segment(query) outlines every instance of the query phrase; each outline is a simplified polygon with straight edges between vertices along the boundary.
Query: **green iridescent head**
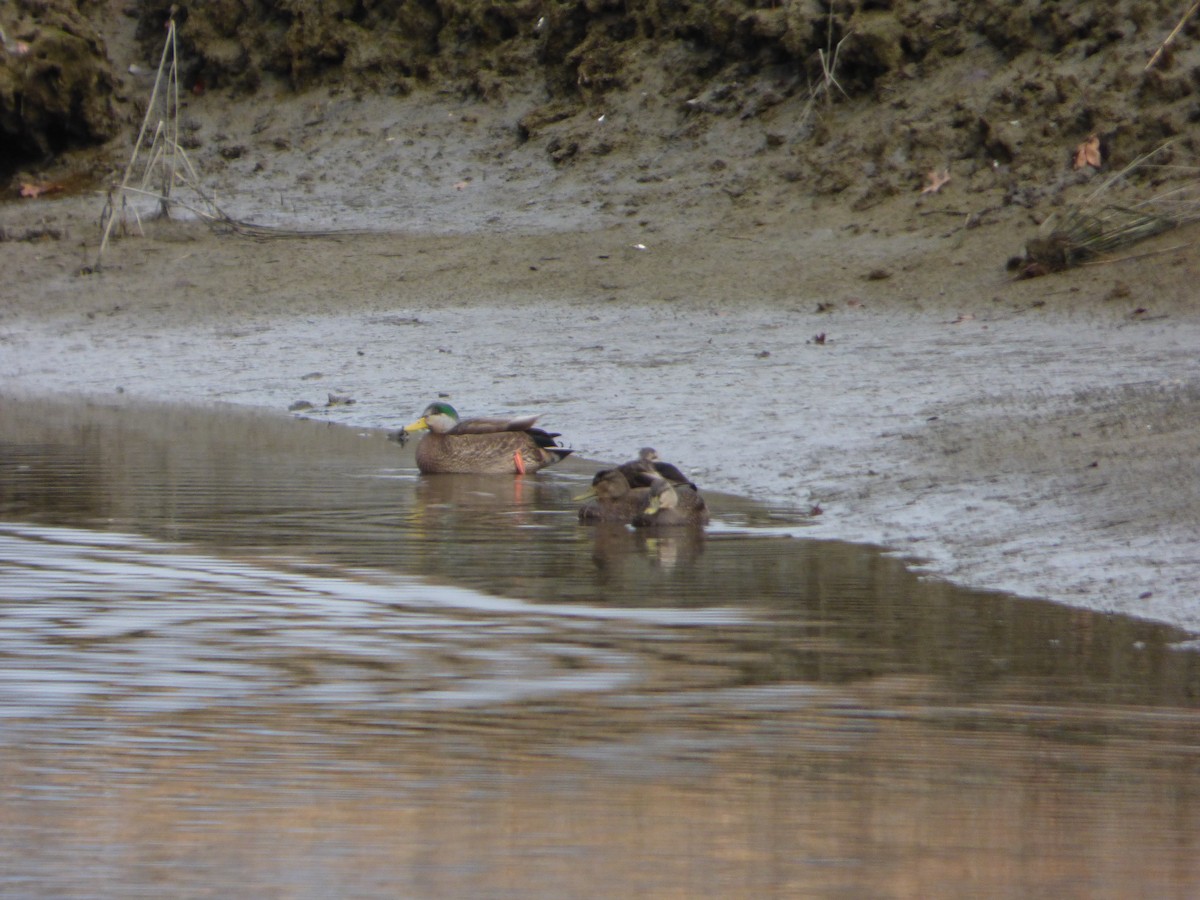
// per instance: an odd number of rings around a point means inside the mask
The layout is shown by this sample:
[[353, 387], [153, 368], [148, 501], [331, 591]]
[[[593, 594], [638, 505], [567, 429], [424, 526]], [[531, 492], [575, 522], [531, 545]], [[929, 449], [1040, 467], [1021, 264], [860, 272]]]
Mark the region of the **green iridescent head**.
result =
[[447, 403], [438, 400], [426, 407], [419, 419], [405, 426], [404, 432], [413, 432], [427, 429], [436, 433], [445, 433], [451, 430], [459, 421], [459, 417], [454, 407]]

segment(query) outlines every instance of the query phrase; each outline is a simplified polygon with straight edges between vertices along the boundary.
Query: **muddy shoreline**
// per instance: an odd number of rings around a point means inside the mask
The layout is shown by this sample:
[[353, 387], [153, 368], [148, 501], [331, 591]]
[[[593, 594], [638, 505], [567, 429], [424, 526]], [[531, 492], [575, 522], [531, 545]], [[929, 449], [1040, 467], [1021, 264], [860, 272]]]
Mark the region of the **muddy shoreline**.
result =
[[[282, 240], [248, 240], [187, 223], [151, 223], [147, 236], [119, 241], [99, 274], [76, 274], [96, 248], [94, 201], [49, 201], [2, 208], [5, 228], [35, 221], [65, 231], [63, 240], [0, 243], [10, 281], [0, 326], [5, 392], [250, 406], [280, 416], [300, 399], [316, 405], [306, 415], [353, 426], [395, 428], [443, 392], [465, 413], [534, 411], [589, 459], [620, 460], [649, 442], [711, 489], [821, 508], [812, 535], [879, 544], [956, 583], [1144, 617], [1200, 631], [1199, 500], [1193, 468], [1200, 441], [1200, 322], [1188, 313], [1187, 262], [1168, 265], [1135, 261], [1024, 283], [968, 261], [980, 249], [933, 234], [892, 237], [838, 227], [831, 211], [824, 229], [790, 229], [768, 216], [672, 217], [669, 208], [645, 208], [639, 222], [594, 221], [592, 228], [466, 231], [458, 220], [428, 231]], [[324, 408], [329, 394], [350, 396], [355, 404]], [[439, 179], [428, 192], [459, 191]]]
[[[1005, 268], [1047, 217], [1162, 137], [1146, 129], [1182, 113], [1191, 90], [1180, 71], [1143, 72], [1144, 58], [1174, 22], [1177, 10], [1156, 8], [1125, 41], [1112, 42], [1102, 17], [1088, 26], [1107, 37], [1092, 50], [1025, 46], [1001, 60], [985, 24], [960, 18], [956, 52], [929, 51], [814, 111], [799, 81], [782, 90], [772, 67], [755, 70], [725, 91], [726, 68], [700, 86], [661, 80], [660, 50], [645, 34], [621, 48], [621, 84], [575, 92], [562, 112], [542, 72], [506, 71], [482, 94], [453, 79], [382, 92], [363, 79], [326, 77], [299, 90], [266, 78], [255, 87], [188, 93], [182, 126], [204, 188], [230, 216], [318, 236], [249, 238], [213, 232], [194, 221], [134, 222], [97, 263], [103, 190], [0, 202], [0, 382], [7, 393], [242, 405], [281, 415], [299, 400], [316, 405], [308, 415], [359, 427], [396, 428], [442, 392], [465, 414], [537, 411], [585, 457], [616, 461], [651, 443], [709, 488], [821, 508], [814, 535], [880, 544], [955, 582], [1200, 628], [1200, 492], [1194, 466], [1200, 447], [1196, 227], [1180, 228], [1087, 267], [1022, 281]], [[153, 67], [119, 16], [104, 35], [117, 69]], [[1091, 127], [1129, 120], [1103, 134], [1105, 170], [1071, 168], [1069, 150]], [[1105, 103], [1082, 112], [1070, 79], [1101, 79]], [[119, 173], [129, 146], [117, 139], [85, 163]], [[1041, 86], [1042, 127], [1018, 104], [1029, 85]], [[924, 172], [947, 163], [950, 180], [934, 194], [920, 192]], [[354, 398], [355, 404], [324, 408], [330, 393]], [[1192, 53], [1191, 26], [1172, 52]], [[121, 89], [137, 97], [139, 76], [128, 75]], [[1136, 69], [1139, 91], [1120, 90]], [[1127, 185], [1135, 195], [1157, 176]], [[84, 165], [67, 153], [56, 166]]]

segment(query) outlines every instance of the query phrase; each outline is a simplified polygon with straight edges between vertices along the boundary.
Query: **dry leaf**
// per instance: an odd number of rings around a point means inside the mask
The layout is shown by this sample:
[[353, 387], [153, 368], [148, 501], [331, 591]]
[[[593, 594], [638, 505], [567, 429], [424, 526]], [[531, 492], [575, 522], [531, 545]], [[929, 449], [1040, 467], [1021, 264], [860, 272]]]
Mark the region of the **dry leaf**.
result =
[[25, 198], [35, 198], [45, 195], [60, 192], [64, 190], [63, 185], [56, 183], [44, 182], [39, 184], [27, 183], [21, 183], [19, 195]]
[[1093, 134], [1077, 146], [1074, 157], [1073, 168], [1077, 170], [1087, 166], [1099, 169], [1102, 163], [1100, 141], [1097, 135]]
[[926, 175], [926, 182], [924, 186], [921, 190], [921, 194], [932, 193], [937, 193], [950, 179], [950, 175], [947, 168], [940, 170], [930, 170]]

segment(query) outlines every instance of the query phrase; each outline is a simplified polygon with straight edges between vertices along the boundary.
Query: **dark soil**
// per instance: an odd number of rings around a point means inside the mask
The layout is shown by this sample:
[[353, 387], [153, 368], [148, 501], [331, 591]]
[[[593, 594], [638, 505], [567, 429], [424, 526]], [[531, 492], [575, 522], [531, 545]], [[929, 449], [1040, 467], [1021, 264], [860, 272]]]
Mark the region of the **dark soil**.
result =
[[118, 133], [121, 122], [114, 100], [118, 78], [98, 30], [74, 4], [63, 0], [12, 0], [0, 13], [0, 177], [11, 175], [16, 168], [31, 163], [45, 163], [70, 148], [100, 144]]
[[[167, 19], [175, 11], [186, 89], [245, 98], [270, 84], [300, 92], [332, 85], [360, 94], [394, 95], [436, 90], [503, 104], [518, 85], [522, 101], [510, 120], [522, 139], [537, 142], [557, 165], [642, 152], [656, 144], [706, 140], [726, 150], [714, 163], [733, 190], [780, 190], [787, 183], [864, 208], [918, 189], [929, 171], [946, 169], [961, 193], [978, 196], [977, 213], [1013, 206], [1031, 208], [1061, 200], [1064, 190], [1096, 176], [1093, 167], [1072, 168], [1073, 149], [1092, 134], [1100, 138], [1103, 171], [1113, 171], [1174, 138], [1158, 164], [1195, 158], [1198, 147], [1191, 127], [1200, 115], [1200, 18], [1188, 21], [1148, 71], [1146, 65], [1185, 11], [1179, 2], [1136, 0], [1109, 3], [925, 0], [644, 2], [590, 0], [496, 3], [491, 0], [392, 0], [357, 2], [206, 0], [202, 3], [74, 3], [69, 0], [20, 0], [0, 18], [10, 45], [23, 40], [29, 51], [0, 57], [0, 131], [6, 136], [0, 174], [37, 167], [64, 149], [106, 141], [140, 114], [128, 71], [112, 63], [98, 32], [119, 43], [134, 20], [143, 67], [158, 64]], [[606, 112], [636, 112], [636, 128], [598, 137], [590, 123]], [[1159, 168], [1137, 178], [1162, 180]]]

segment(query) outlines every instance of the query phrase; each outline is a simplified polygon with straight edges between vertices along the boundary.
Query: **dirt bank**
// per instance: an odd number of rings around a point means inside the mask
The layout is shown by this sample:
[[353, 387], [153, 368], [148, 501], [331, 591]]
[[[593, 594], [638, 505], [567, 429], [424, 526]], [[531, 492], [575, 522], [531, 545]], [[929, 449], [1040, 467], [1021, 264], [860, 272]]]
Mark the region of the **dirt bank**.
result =
[[[666, 76], [716, 39], [637, 22], [629, 32], [617, 5], [556, 6], [585, 11], [563, 62], [601, 45], [619, 47], [622, 77], [598, 87], [554, 81], [543, 67], [518, 73], [491, 62], [495, 89], [464, 90], [464, 72], [432, 65], [390, 92], [316, 68], [289, 84], [267, 63], [254, 91], [199, 68], [186, 113], [191, 151], [206, 187], [232, 215], [281, 225], [374, 231], [317, 239], [241, 239], [184, 223], [148, 225], [149, 237], [119, 240], [95, 274], [101, 197], [50, 198], [2, 205], [0, 371], [7, 389], [242, 403], [282, 412], [297, 399], [316, 402], [316, 414], [353, 425], [396, 426], [444, 391], [464, 413], [538, 410], [584, 454], [615, 460], [650, 442], [710, 487], [822, 506], [813, 534], [874, 541], [927, 561], [931, 570], [965, 582], [1200, 627], [1200, 503], [1193, 463], [1200, 446], [1196, 233], [1182, 228], [1131, 249], [1138, 258], [1018, 281], [1004, 268], [1044, 217], [1165, 134], [1147, 123], [1188, 109], [1191, 87], [1156, 108], [1140, 70], [1178, 16], [1164, 4], [1127, 4], [1128, 17], [1056, 7], [1052, 46], [1044, 46], [1041, 13], [1005, 10], [1032, 30], [1019, 42], [991, 16], [926, 21], [895, 3], [897, 57], [870, 81], [846, 64], [843, 96], [813, 99], [809, 56], [785, 56], [789, 31], [731, 46], [714, 58], [704, 85]], [[1104, 167], [1072, 169], [1071, 150], [1091, 130], [1103, 131]], [[546, 54], [535, 16], [528, 28], [473, 53], [482, 62], [522, 39]], [[1089, 89], [1033, 103], [1064, 65]], [[1190, 24], [1173, 50], [1171, 78], [1189, 71]], [[1095, 117], [1125, 122], [1115, 134], [1071, 112], [1087, 93]], [[935, 194], [918, 191], [928, 168], [945, 165], [952, 179]], [[1018, 118], [973, 107], [985, 96], [1024, 104]], [[355, 405], [319, 409], [330, 392], [355, 397]], [[1164, 175], [1147, 170], [1127, 188], [1134, 195]], [[880, 16], [851, 9], [851, 21], [883, 29]], [[944, 29], [922, 52], [910, 34]], [[147, 63], [127, 30], [128, 63]], [[791, 68], [790, 88], [764, 62]], [[1189, 154], [1185, 122], [1172, 153]], [[751, 102], [773, 83], [772, 102]], [[969, 74], [990, 59], [987, 78]]]
[[[1112, 172], [1169, 141], [1172, 146], [1155, 160], [1161, 165], [1195, 160], [1200, 22], [1168, 0], [1057, 4], [896, 0], [886, 3], [728, 0], [703, 4], [446, 0], [388, 0], [364, 5], [315, 2], [210, 3], [20, 0], [0, 18], [6, 40], [0, 56], [0, 127], [8, 139], [0, 157], [0, 176], [16, 172], [11, 188], [54, 170], [54, 153], [107, 140], [120, 126], [135, 127], [145, 109], [149, 77], [160, 59], [167, 21], [177, 22], [180, 78], [187, 98], [251, 104], [268, 118], [277, 91], [292, 95], [330, 86], [344, 98], [454, 97], [483, 107], [508, 138], [537, 147], [544, 163], [590, 171], [646, 170], [653, 160], [691, 146], [711, 188], [748, 200], [799, 190], [865, 211], [920, 188], [932, 172], [945, 173], [972, 224], [1029, 212], [1039, 220], [1101, 173]], [[183, 143], [200, 153], [252, 151], [226, 134], [201, 133], [206, 104], [197, 106]], [[1162, 168], [1138, 172], [1131, 187], [1144, 192], [1173, 174]], [[1097, 149], [1087, 165], [1074, 166], [1077, 147], [1092, 139]], [[309, 119], [308, 129], [328, 129], [330, 119]], [[479, 149], [494, 150], [495, 133]], [[272, 131], [268, 120], [254, 134]]]

